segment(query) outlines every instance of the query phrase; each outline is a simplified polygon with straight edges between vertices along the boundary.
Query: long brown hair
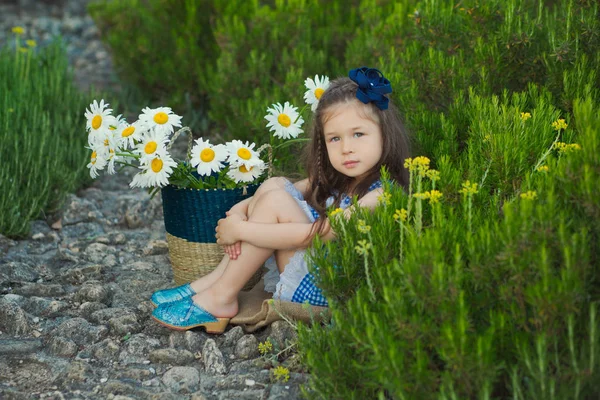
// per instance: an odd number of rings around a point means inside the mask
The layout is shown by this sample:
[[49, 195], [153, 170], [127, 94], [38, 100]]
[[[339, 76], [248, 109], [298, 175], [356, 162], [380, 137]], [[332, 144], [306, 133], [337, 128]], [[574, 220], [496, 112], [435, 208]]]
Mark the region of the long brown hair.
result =
[[319, 217], [309, 236], [314, 236], [315, 232], [322, 233], [326, 208], [325, 204], [327, 199], [335, 193], [334, 206], [339, 206], [342, 194], [346, 193], [350, 190], [353, 179], [342, 174], [335, 170], [329, 161], [324, 136], [324, 124], [331, 115], [331, 110], [346, 103], [357, 102], [364, 105], [365, 116], [379, 124], [382, 135], [382, 155], [380, 160], [369, 172], [353, 189], [353, 194], [357, 195], [359, 199], [366, 194], [370, 185], [380, 178], [381, 165], [385, 165], [395, 183], [400, 185], [407, 189], [409, 181], [408, 171], [404, 167], [404, 160], [409, 157], [409, 139], [407, 131], [396, 107], [390, 102], [387, 110], [380, 110], [374, 103], [363, 104], [358, 101], [356, 95], [358, 85], [349, 78], [345, 77], [333, 80], [328, 88], [322, 95], [313, 116], [310, 132], [310, 141], [304, 152], [305, 167], [308, 174], [309, 184], [305, 199], [319, 213]]

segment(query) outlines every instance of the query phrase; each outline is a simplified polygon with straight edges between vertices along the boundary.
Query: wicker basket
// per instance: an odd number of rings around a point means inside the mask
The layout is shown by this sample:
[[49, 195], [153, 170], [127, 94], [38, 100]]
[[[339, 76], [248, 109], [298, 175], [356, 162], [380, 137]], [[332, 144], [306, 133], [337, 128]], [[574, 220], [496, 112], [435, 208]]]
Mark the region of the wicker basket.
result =
[[[258, 185], [250, 185], [245, 188], [201, 190], [177, 187], [169, 185], [161, 189], [166, 234], [175, 283], [179, 285], [192, 281], [211, 272], [223, 258], [224, 254], [222, 247], [216, 244], [215, 233], [215, 228], [219, 219], [226, 217], [225, 213], [238, 202], [253, 195]], [[243, 290], [250, 289], [262, 277], [260, 268], [250, 281], [245, 285]]]

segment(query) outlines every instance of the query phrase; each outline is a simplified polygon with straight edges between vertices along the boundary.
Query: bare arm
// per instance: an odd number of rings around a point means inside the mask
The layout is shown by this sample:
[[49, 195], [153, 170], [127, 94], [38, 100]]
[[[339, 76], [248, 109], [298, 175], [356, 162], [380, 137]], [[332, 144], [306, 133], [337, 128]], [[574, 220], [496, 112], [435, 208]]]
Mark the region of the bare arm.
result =
[[[248, 242], [258, 247], [274, 249], [290, 249], [305, 248], [310, 245], [310, 240], [307, 240], [313, 226], [313, 223], [261, 223], [242, 221], [237, 225], [239, 240]], [[369, 208], [370, 210], [374, 209], [382, 192], [381, 188], [368, 193], [358, 201], [358, 206]], [[326, 218], [320, 238], [324, 241], [329, 241], [336, 238], [336, 234], [329, 224], [329, 220]], [[352, 206], [345, 210], [344, 215], [348, 218], [354, 209]]]

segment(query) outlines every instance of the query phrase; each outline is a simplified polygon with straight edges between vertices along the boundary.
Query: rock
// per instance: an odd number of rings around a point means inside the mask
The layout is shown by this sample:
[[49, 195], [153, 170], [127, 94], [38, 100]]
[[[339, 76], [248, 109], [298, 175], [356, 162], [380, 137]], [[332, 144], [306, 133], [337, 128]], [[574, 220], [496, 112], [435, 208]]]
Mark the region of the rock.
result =
[[108, 246], [104, 244], [100, 243], [92, 243], [84, 250], [84, 255], [88, 261], [95, 263], [103, 263], [104, 260], [109, 254], [112, 249]]
[[12, 282], [35, 282], [39, 278], [39, 274], [37, 272], [34, 268], [27, 264], [22, 262], [9, 262], [1, 266], [1, 267], [6, 280]]
[[167, 254], [168, 252], [168, 245], [166, 241], [164, 240], [150, 240], [144, 249], [143, 252], [144, 255], [152, 255]]
[[59, 315], [70, 306], [64, 301], [52, 300], [42, 297], [34, 297], [29, 298], [24, 307], [23, 306], [24, 310], [36, 316], [51, 317]]
[[4, 356], [21, 355], [25, 354], [32, 353], [38, 350], [42, 347], [42, 341], [38, 339], [0, 339], [0, 356]]
[[65, 290], [61, 285], [55, 284], [36, 283], [32, 283], [23, 286], [19, 288], [15, 288], [13, 291], [14, 293], [19, 294], [26, 296], [51, 297], [60, 297], [65, 295]]
[[246, 359], [255, 358], [259, 356], [258, 343], [259, 345], [258, 339], [253, 335], [245, 335], [238, 341], [235, 347], [235, 357], [242, 359]]
[[154, 363], [159, 363], [175, 365], [185, 365], [189, 364], [195, 360], [194, 355], [190, 352], [186, 350], [179, 350], [169, 348], [165, 349], [160, 349], [154, 350], [150, 352], [149, 357], [150, 361]]
[[202, 357], [205, 367], [205, 371], [210, 374], [225, 374], [227, 371], [224, 358], [222, 353], [217, 346], [213, 339], [207, 339], [203, 348], [202, 353]]
[[59, 337], [68, 338], [78, 345], [85, 345], [100, 341], [102, 339], [108, 334], [108, 329], [104, 326], [99, 326], [97, 327], [92, 325], [86, 320], [82, 318], [71, 318], [73, 319], [68, 319], [62, 323], [50, 333], [50, 337]]
[[97, 311], [108, 308], [105, 304], [97, 302], [83, 302], [79, 307], [80, 312], [82, 317], [87, 319], [91, 322], [98, 323], [105, 323], [105, 321], [100, 322], [98, 318], [92, 317]]
[[70, 195], [67, 201], [68, 203], [63, 215], [62, 220], [63, 227], [70, 225], [74, 225], [83, 222], [93, 221], [102, 218], [102, 216], [99, 212], [95, 204], [85, 198], [81, 198], [74, 195]]
[[140, 364], [147, 360], [149, 352], [159, 347], [161, 343], [156, 339], [150, 338], [144, 334], [140, 333], [132, 336], [126, 341], [119, 356], [119, 361], [124, 364]]
[[60, 280], [66, 283], [74, 284], [75, 285], [79, 285], [89, 280], [98, 280], [102, 278], [103, 265], [90, 265], [85, 267], [72, 268], [68, 270], [61, 274]]
[[[91, 314], [89, 318], [91, 322], [98, 324], [107, 324], [112, 319], [124, 316], [135, 316], [135, 312], [129, 308], [119, 307], [112, 307], [106, 308], [106, 307], [96, 311]], [[93, 303], [96, 304], [102, 304], [100, 303]]]
[[2, 299], [0, 302], [0, 330], [16, 336], [26, 334], [31, 330], [25, 313], [18, 304]]
[[45, 346], [50, 353], [57, 356], [62, 357], [71, 357], [77, 354], [78, 347], [76, 343], [72, 340], [59, 336], [52, 336], [45, 342]]
[[139, 323], [135, 315], [130, 314], [128, 315], [124, 315], [117, 317], [111, 318], [108, 322], [110, 327], [111, 333], [118, 335], [124, 335], [130, 333], [137, 333], [141, 331], [142, 327]]
[[271, 330], [269, 337], [273, 343], [280, 350], [282, 350], [288, 346], [290, 342], [294, 342], [297, 338], [297, 334], [295, 330], [289, 323], [285, 321], [280, 320], [272, 323], [270, 328]]
[[162, 379], [163, 383], [171, 392], [178, 393], [191, 393], [197, 390], [200, 380], [200, 375], [197, 369], [190, 367], [173, 367], [163, 375]]
[[117, 360], [120, 350], [120, 343], [112, 339], [108, 338], [102, 341], [102, 342], [94, 344], [85, 348], [77, 354], [77, 358], [84, 359], [89, 359], [93, 358], [104, 361], [109, 360]]
[[236, 345], [237, 343], [244, 335], [243, 329], [239, 326], [234, 326], [231, 330], [227, 331], [224, 335], [225, 338], [222, 345], [224, 347], [232, 347]]
[[75, 295], [75, 300], [81, 302], [87, 302], [85, 301], [104, 303], [110, 306], [111, 292], [104, 287], [100, 282], [94, 281], [92, 282], [86, 282], [81, 288]]
[[185, 346], [190, 352], [195, 353], [201, 350], [205, 343], [208, 338], [206, 334], [193, 332], [188, 330], [184, 335]]

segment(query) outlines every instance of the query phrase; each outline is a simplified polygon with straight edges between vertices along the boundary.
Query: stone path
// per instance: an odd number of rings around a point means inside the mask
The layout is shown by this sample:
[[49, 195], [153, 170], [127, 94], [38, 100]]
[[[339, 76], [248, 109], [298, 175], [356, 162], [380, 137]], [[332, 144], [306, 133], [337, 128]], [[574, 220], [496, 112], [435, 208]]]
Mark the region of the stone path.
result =
[[[144, 191], [128, 189], [133, 170], [118, 175], [101, 177], [90, 187], [68, 197], [56, 221], [32, 221], [30, 237], [23, 240], [12, 240], [0, 235], [0, 399], [295, 399], [300, 397], [300, 385], [309, 378], [305, 372], [291, 372], [289, 382], [276, 381], [270, 368], [280, 364], [294, 371], [303, 371], [294, 352], [286, 352], [276, 357], [277, 350], [285, 349], [295, 338], [295, 330], [286, 322], [277, 322], [253, 335], [245, 334], [240, 327], [231, 327], [222, 335], [209, 335], [201, 330], [177, 332], [161, 327], [149, 318], [152, 308], [148, 298], [155, 289], [173, 286], [165, 234], [160, 196], [150, 199]], [[97, 68], [101, 84], [109, 85], [114, 76], [109, 55], [99, 42], [97, 31], [78, 0], [1, 3], [0, 44], [9, 37], [10, 27], [20, 24], [45, 39], [48, 27], [63, 33], [80, 32], [70, 43], [69, 56], [77, 74], [85, 77], [86, 68]], [[275, 343], [273, 353], [262, 357], [259, 353], [258, 344], [267, 340]], [[22, 3], [32, 3], [27, 13]], [[82, 87], [92, 83], [79, 80]]]

